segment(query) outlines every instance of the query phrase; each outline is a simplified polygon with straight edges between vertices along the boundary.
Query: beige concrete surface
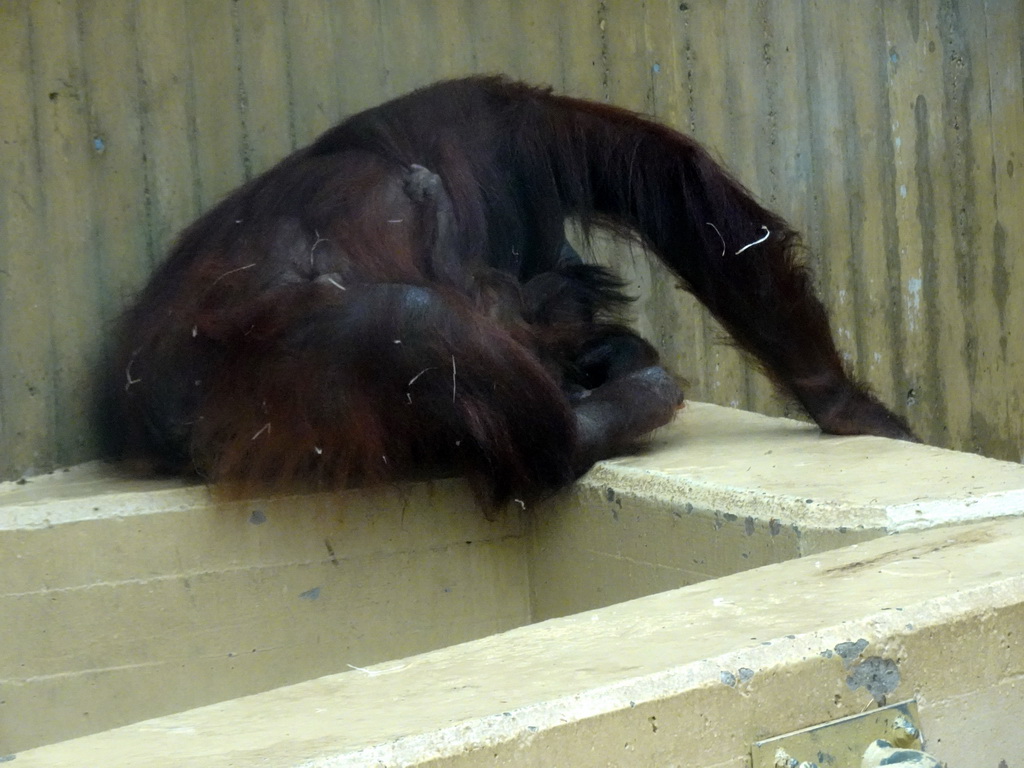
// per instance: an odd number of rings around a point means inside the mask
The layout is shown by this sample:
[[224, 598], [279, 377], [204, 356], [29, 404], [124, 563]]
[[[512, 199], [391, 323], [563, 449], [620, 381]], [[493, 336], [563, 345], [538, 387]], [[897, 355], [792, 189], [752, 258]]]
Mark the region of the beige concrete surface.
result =
[[93, 465], [0, 490], [0, 754], [283, 685], [491, 634], [529, 621], [525, 519], [518, 508], [487, 521], [461, 482], [446, 481], [351, 493], [216, 503], [204, 487], [161, 481], [110, 480], [109, 468]]
[[821, 434], [814, 425], [692, 402], [668, 429], [660, 431], [644, 454], [605, 461], [585, 478], [588, 484], [599, 484], [606, 478], [614, 478], [616, 491], [658, 498], [675, 504], [700, 503], [762, 518], [773, 517], [800, 528], [832, 529], [844, 526], [882, 529], [889, 532], [1024, 512], [1024, 464], [993, 460], [977, 455], [873, 437], [840, 437]]
[[898, 531], [981, 518], [1024, 513], [1024, 466], [979, 456], [878, 438], [826, 436], [810, 424], [690, 401], [677, 419], [637, 454], [602, 462], [534, 519], [531, 576], [533, 615], [537, 619], [561, 616], [767, 564], [840, 547]]
[[19, 754], [18, 766], [270, 766], [561, 766], [654, 765], [716, 768], [745, 766], [752, 741], [863, 710], [883, 697], [918, 699], [928, 749], [954, 766], [1021, 766], [1024, 734], [1018, 726], [1024, 715], [1024, 661], [1018, 641], [1024, 621], [1024, 519], [1015, 518], [888, 537], [508, 632], [361, 671], [348, 672]]
[[862, 541], [919, 524], [906, 510], [928, 510], [921, 520], [933, 526], [984, 510], [990, 514], [1020, 514], [1024, 467], [916, 445], [869, 438], [830, 438], [801, 423], [691, 402], [678, 420], [638, 454], [603, 463], [567, 491], [525, 512], [515, 504], [487, 519], [460, 481], [445, 481], [336, 494], [216, 502], [203, 486], [143, 479], [116, 468], [92, 464], [0, 489], [0, 755], [141, 720], [481, 637], [535, 621], [583, 611]]

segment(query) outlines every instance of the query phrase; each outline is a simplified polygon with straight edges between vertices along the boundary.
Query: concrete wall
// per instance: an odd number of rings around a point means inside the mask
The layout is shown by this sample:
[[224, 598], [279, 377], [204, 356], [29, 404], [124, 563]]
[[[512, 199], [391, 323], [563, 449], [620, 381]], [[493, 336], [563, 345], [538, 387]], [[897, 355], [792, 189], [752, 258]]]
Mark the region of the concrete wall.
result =
[[452, 481], [325, 496], [292, 496], [227, 504], [213, 500], [204, 487], [151, 481], [133, 483], [102, 465], [91, 464], [18, 486], [0, 483], [0, 754], [120, 725], [424, 651], [510, 629], [530, 621], [526, 525], [518, 506], [488, 522], [463, 484]]
[[[950, 766], [1021, 768], [1024, 745], [1020, 629], [1024, 620], [1024, 573], [1019, 555], [1024, 536], [1021, 517], [950, 528], [904, 533], [526, 627], [363, 670], [356, 670], [17, 754], [16, 766], [58, 768], [86, 765], [227, 768], [246, 764], [287, 768], [516, 766], [750, 768], [753, 742], [879, 707], [880, 702], [916, 698], [926, 748]], [[826, 761], [817, 751], [793, 756], [841, 768], [860, 768], [859, 754], [876, 735], [868, 732], [860, 744], [834, 744]], [[847, 759], [830, 759], [842, 747]]]
[[[443, 76], [497, 71], [651, 113], [707, 142], [752, 189], [806, 232], [824, 296], [834, 313], [837, 337], [854, 370], [909, 419], [927, 441], [1020, 462], [1024, 448], [1024, 336], [1024, 270], [1018, 257], [1024, 244], [1022, 49], [1024, 10], [1018, 0], [922, 0], [849, 4], [806, 0], [697, 2], [612, 0], [421, 0], [416, 2], [229, 0], [11, 0], [0, 4], [0, 443], [0, 477], [13, 478], [93, 458], [97, 449], [89, 414], [94, 370], [104, 361], [106, 329], [181, 227], [217, 198], [345, 115]], [[663, 351], [669, 366], [690, 379], [694, 398], [777, 413], [785, 410], [762, 377], [746, 368], [715, 325], [641, 256], [620, 245], [608, 257], [626, 266], [641, 293], [639, 325]]]
[[[636, 660], [662, 659], [681, 623], [700, 642], [687, 653], [720, 654], [738, 616], [726, 580], [743, 570], [763, 574], [739, 583], [749, 623], [769, 620], [780, 635], [820, 626], [818, 608], [859, 615], [842, 591], [865, 583], [863, 598], [879, 603], [874, 554], [856, 555], [856, 545], [896, 533], [995, 516], [1024, 514], [1024, 466], [881, 438], [824, 438], [810, 425], [711, 405], [693, 404], [642, 453], [602, 463], [572, 488], [525, 512], [515, 503], [487, 519], [461, 481], [447, 481], [332, 494], [218, 502], [201, 486], [133, 477], [96, 463], [19, 483], [0, 483], [0, 757], [36, 746], [351, 670], [370, 677], [402, 673], [416, 654], [680, 587], [701, 587], [677, 610], [672, 598], [587, 617], [446, 655], [442, 668], [457, 672], [464, 651], [469, 665], [492, 666], [491, 677], [438, 688], [410, 711], [411, 694], [369, 690], [351, 700], [400, 736], [437, 726], [451, 695], [487, 692], [489, 708], [533, 677], [590, 687], [596, 671], [628, 676]], [[878, 571], [909, 591], [921, 572], [937, 601], [966, 589], [961, 580], [984, 585], [1021, 569], [985, 560], [962, 572], [982, 539], [965, 536], [957, 564], [907, 572], [897, 555], [915, 560], [923, 544], [888, 544]], [[818, 686], [798, 714], [782, 706], [772, 724], [751, 722], [735, 733], [766, 737], [849, 713], [861, 696], [840, 707]], [[932, 666], [920, 678], [927, 692], [940, 687], [948, 701], [974, 673], [970, 654], [986, 654], [988, 618], [972, 624], [957, 612], [956, 633], [975, 636], [948, 688]], [[854, 547], [840, 564], [817, 566], [835, 591], [816, 605], [815, 566], [803, 565], [799, 581], [771, 567], [801, 557], [822, 555], [839, 547]], [[805, 669], [830, 691], [841, 683], [839, 661]], [[292, 755], [287, 727], [271, 723], [262, 737]], [[596, 632], [608, 633], [600, 652], [584, 641], [579, 662], [566, 663], [577, 643]], [[763, 656], [759, 663], [789, 669], [797, 646], [784, 643], [786, 657]], [[190, 746], [221, 757], [227, 747], [202, 728], [204, 743]], [[995, 606], [996, 592], [970, 599], [971, 616]], [[1019, 552], [1024, 533], [1019, 525], [1005, 535], [1017, 537], [996, 554]], [[744, 719], [750, 712], [728, 696], [717, 706]], [[675, 717], [692, 718], [692, 699], [680, 699]], [[951, 641], [950, 626], [941, 617], [937, 646]], [[270, 718], [291, 695], [286, 693], [256, 719]], [[612, 631], [604, 624], [612, 614], [627, 617]], [[337, 700], [301, 712], [336, 711]], [[998, 599], [1024, 601], [1016, 586]], [[870, 624], [832, 633], [869, 633]], [[355, 742], [332, 741], [324, 754]], [[133, 747], [115, 753], [130, 765]], [[533, 665], [531, 676], [506, 666]], [[993, 705], [996, 721], [1012, 710]], [[418, 708], [415, 727], [403, 718]], [[654, 717], [670, 732], [661, 709]]]

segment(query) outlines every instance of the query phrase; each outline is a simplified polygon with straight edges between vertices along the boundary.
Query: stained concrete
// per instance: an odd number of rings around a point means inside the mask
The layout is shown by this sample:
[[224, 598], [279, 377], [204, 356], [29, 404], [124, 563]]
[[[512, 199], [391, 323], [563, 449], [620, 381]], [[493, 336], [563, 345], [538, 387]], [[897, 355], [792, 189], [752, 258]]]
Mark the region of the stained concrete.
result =
[[[852, 672], [877, 657], [899, 668], [893, 697], [917, 697], [929, 750], [953, 765], [996, 765], [1000, 759], [1015, 768], [1024, 752], [1022, 677], [1024, 664], [1016, 638], [1024, 624], [1024, 519], [1010, 519], [889, 537], [519, 629], [361, 671], [353, 671], [20, 754], [18, 766], [240, 766], [326, 766], [616, 765], [743, 766], [755, 740], [874, 707], [874, 695], [848, 682]], [[843, 659], [834, 648], [864, 638], [861, 655]]]
[[335, 495], [268, 498], [228, 504], [215, 502], [204, 487], [108, 478], [106, 468], [93, 466], [3, 490], [0, 514], [0, 754], [315, 677], [468, 640], [524, 624], [530, 620], [525, 516], [515, 508], [487, 521], [462, 482], [449, 481]]
[[[1024, 467], [921, 446], [870, 438], [830, 438], [801, 423], [693, 403], [641, 453], [600, 464], [571, 489], [528, 511], [515, 505], [487, 518], [460, 481], [444, 481], [346, 493], [217, 503], [202, 486], [125, 476], [95, 465], [0, 488], [0, 610], [5, 619], [0, 647], [0, 754], [332, 674], [371, 668], [372, 679], [403, 673], [415, 654], [554, 617], [569, 617], [555, 635], [571, 655], [582, 629], [606, 622], [605, 614], [571, 615], [676, 588], [715, 589], [721, 577], [756, 568], [749, 586], [775, 607], [802, 605], [812, 625], [817, 611], [791, 599], [799, 583], [767, 579], [778, 563], [888, 536], [920, 524], [945, 525], [975, 514], [1021, 514]], [[561, 669], [566, 657], [545, 657], [547, 644], [527, 632], [511, 656], [495, 645], [493, 663], [517, 679], [533, 670]], [[619, 629], [617, 658], [647, 657], [647, 625], [676, 626], [670, 612], [633, 618]], [[729, 637], [730, 598], [719, 595], [712, 615], [695, 614], [679, 636]], [[399, 691], [384, 692], [390, 699], [363, 699], [365, 707], [395, 719], [399, 733], [410, 733]], [[746, 662], [720, 668], [718, 678], [743, 691], [756, 667]], [[868, 632], [835, 639], [842, 652], [889, 658], [857, 644]], [[609, 680], [569, 665], [567, 674], [588, 690]], [[703, 645], [692, 652], [715, 655], [725, 649]], [[498, 685], [466, 678], [470, 690]], [[780, 645], [778, 636], [757, 632], [761, 641]], [[430, 708], [444, 686], [418, 705]], [[953, 577], [935, 588], [960, 589]], [[624, 661], [623, 673], [647, 669]], [[535, 666], [518, 656], [539, 653]], [[427, 680], [413, 686], [427, 696]], [[342, 753], [353, 743], [331, 744]], [[669, 663], [655, 652], [652, 663]]]
[[678, 418], [638, 454], [602, 462], [534, 519], [531, 577], [533, 616], [538, 619], [561, 616], [795, 557], [821, 552], [900, 531], [1024, 512], [1024, 466], [931, 447], [871, 437], [824, 436], [813, 425], [700, 403], [689, 403]]
[[734, 514], [777, 519], [801, 528], [837, 529], [841, 527], [878, 528], [889, 532], [1016, 513], [1024, 511], [1024, 465], [949, 450], [873, 437], [840, 437], [821, 434], [815, 426], [788, 419], [773, 418], [702, 403], [690, 403], [671, 427], [659, 433], [643, 454], [605, 461], [587, 476], [588, 485], [607, 479], [616, 492], [653, 497], [676, 506], [691, 503], [728, 510]]

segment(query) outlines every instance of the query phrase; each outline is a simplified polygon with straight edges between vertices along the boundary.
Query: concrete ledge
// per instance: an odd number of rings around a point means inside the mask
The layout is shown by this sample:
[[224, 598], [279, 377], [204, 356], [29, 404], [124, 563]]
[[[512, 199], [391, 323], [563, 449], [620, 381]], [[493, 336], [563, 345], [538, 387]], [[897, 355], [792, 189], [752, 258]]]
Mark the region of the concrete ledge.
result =
[[271, 688], [499, 632], [530, 621], [526, 517], [516, 508], [488, 522], [462, 483], [453, 481], [326, 496], [285, 497], [228, 504], [213, 501], [205, 488], [109, 478], [110, 469], [92, 465], [9, 490], [23, 500], [31, 488], [40, 498], [0, 508], [0, 585], [0, 750], [8, 752]]
[[[603, 463], [574, 487], [525, 514], [516, 504], [488, 521], [460, 481], [446, 481], [337, 494], [216, 503], [202, 487], [130, 477], [96, 465], [0, 487], [0, 755], [301, 681], [404, 657], [526, 625], [865, 541], [918, 526], [944, 525], [975, 516], [1024, 513], [1024, 466], [931, 448], [870, 438], [827, 438], [805, 424], [694, 403], [641, 454]], [[792, 588], [780, 583], [778, 600]]]
[[689, 403], [679, 419], [658, 434], [643, 453], [600, 463], [569, 492], [561, 496], [533, 519], [533, 544], [530, 578], [534, 619], [551, 618], [859, 542], [900, 531], [945, 525], [986, 517], [1024, 514], [1024, 466], [973, 455], [878, 438], [825, 436], [809, 424], [700, 403]]
[[[793, 420], [768, 417], [702, 403], [691, 403], [671, 427], [659, 432], [644, 454], [603, 462], [584, 479], [590, 484], [612, 481], [616, 491], [657, 499], [664, 505], [696, 504], [762, 519], [775, 518], [797, 528], [825, 531], [848, 527], [879, 530], [889, 533], [1024, 512], [1024, 465], [933, 447], [871, 437], [840, 437], [821, 434], [814, 426]], [[814, 550], [815, 541], [804, 541], [805, 549]]]
[[918, 699], [929, 749], [952, 765], [1017, 765], [1024, 752], [1024, 733], [1017, 727], [1024, 715], [1024, 665], [1017, 638], [1024, 623], [1024, 568], [1019, 555], [1024, 538], [1024, 520], [1013, 519], [886, 538], [532, 626], [372, 668], [328, 677], [19, 754], [18, 765], [31, 766], [269, 766], [542, 766], [668, 765], [740, 768], [748, 764], [752, 741], [864, 710], [884, 696]]

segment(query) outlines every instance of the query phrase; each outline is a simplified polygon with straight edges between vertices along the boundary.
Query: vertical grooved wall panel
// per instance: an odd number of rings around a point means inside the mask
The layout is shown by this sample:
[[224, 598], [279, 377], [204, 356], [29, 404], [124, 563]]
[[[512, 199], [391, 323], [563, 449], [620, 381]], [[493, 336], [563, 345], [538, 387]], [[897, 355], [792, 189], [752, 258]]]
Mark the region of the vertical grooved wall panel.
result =
[[[864, 3], [856, 9], [820, 0], [644, 0], [424, 0], [410, 4], [385, 0], [246, 0], [11, 0], [0, 4], [0, 479], [13, 479], [98, 456], [93, 414], [95, 372], [107, 358], [110, 326], [175, 236], [196, 214], [344, 116], [440, 78], [496, 71], [648, 113], [696, 136], [750, 188], [805, 233], [810, 265], [834, 319], [836, 337], [852, 371], [908, 417], [927, 442], [1017, 461], [1024, 459], [1024, 184], [1024, 8], [1018, 0], [924, 0]], [[660, 349], [668, 366], [689, 381], [690, 397], [774, 413], [796, 413], [726, 340], [720, 327], [634, 244], [597, 239], [594, 257], [620, 265], [638, 295], [636, 324]]]

